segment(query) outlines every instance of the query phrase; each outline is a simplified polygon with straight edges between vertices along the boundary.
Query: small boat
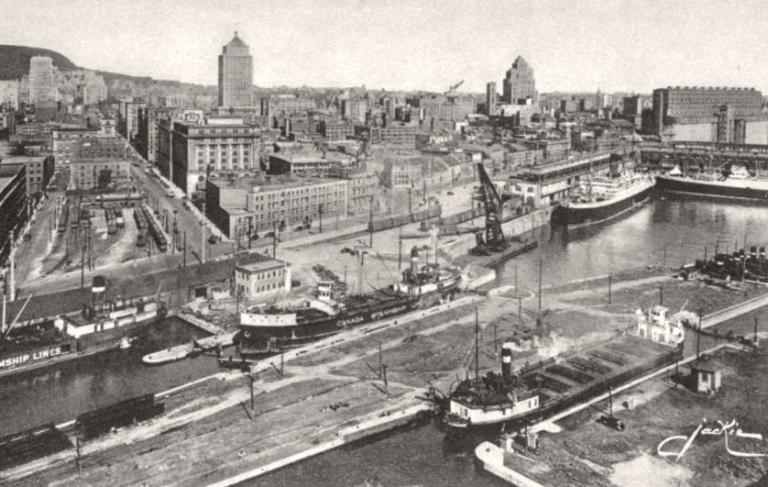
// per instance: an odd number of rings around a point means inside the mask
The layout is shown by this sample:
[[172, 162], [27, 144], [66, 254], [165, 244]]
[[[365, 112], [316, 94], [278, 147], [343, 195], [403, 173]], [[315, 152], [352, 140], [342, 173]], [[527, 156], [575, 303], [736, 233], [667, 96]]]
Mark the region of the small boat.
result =
[[142, 360], [145, 364], [152, 365], [158, 365], [182, 360], [188, 356], [192, 349], [189, 345], [181, 345], [145, 355]]
[[125, 350], [131, 348], [133, 341], [135, 341], [135, 338], [123, 337], [122, 337], [118, 346], [119, 350]]

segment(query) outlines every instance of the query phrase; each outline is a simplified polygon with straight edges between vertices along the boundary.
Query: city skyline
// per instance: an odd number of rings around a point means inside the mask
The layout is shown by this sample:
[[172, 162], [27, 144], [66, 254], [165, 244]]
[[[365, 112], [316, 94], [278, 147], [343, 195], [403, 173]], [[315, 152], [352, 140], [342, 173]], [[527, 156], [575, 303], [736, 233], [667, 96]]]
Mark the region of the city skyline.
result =
[[217, 55], [236, 29], [251, 48], [254, 68], [253, 81], [256, 86], [366, 86], [370, 88], [443, 91], [464, 78], [463, 90], [481, 93], [488, 81], [500, 82], [517, 55], [523, 56], [535, 71], [538, 91], [631, 91], [647, 93], [661, 86], [746, 86], [768, 91], [768, 67], [760, 62], [763, 45], [754, 42], [768, 26], [768, 15], [752, 1], [731, 5], [713, 1], [676, 3], [673, 10], [667, 4], [632, 1], [568, 3], [560, 1], [540, 2], [375, 2], [347, 0], [320, 5], [304, 1], [287, 3], [228, 1], [226, 11], [201, 1], [177, 3], [140, 1], [123, 5], [86, 1], [68, 2], [65, 7], [51, 1], [41, 0], [19, 5], [0, 20], [6, 43], [53, 49], [85, 68], [216, 86], [217, 82]]

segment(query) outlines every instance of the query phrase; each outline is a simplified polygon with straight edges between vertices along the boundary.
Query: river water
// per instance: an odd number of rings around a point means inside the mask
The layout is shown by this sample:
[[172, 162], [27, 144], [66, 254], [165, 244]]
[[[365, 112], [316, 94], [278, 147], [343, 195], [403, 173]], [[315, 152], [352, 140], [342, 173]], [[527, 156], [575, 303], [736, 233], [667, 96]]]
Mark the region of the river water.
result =
[[[746, 232], [748, 245], [768, 245], [768, 208], [752, 204], [663, 194], [634, 212], [607, 223], [575, 230], [542, 228], [538, 233], [539, 248], [498, 269], [498, 284], [513, 284], [516, 266], [520, 286], [534, 290], [538, 284], [539, 261], [543, 263], [542, 281], [546, 284], [606, 274], [649, 264], [679, 265], [703, 256], [705, 245], [710, 255], [716, 247], [733, 249], [735, 242], [741, 247]], [[0, 436], [44, 423], [70, 420], [81, 412], [134, 396], [163, 390], [218, 371], [215, 358], [206, 357], [149, 368], [140, 362], [143, 354], [190, 340], [196, 331], [178, 320], [171, 319], [148, 327], [132, 349], [105, 353], [51, 367], [0, 379]], [[435, 425], [423, 424], [327, 453], [243, 484], [250, 486], [356, 486], [368, 479], [379, 479], [385, 487], [410, 485], [483, 486], [495, 487], [505, 484], [475, 468], [469, 444], [460, 454], [444, 447], [443, 435]]]
[[[753, 204], [665, 194], [632, 213], [599, 225], [568, 231], [561, 228], [543, 228], [538, 232], [539, 246], [536, 250], [507, 263], [497, 270], [498, 284], [513, 284], [516, 266], [519, 286], [534, 290], [538, 286], [539, 261], [542, 261], [542, 281], [544, 285], [593, 276], [605, 275], [621, 270], [651, 264], [679, 265], [702, 257], [706, 245], [710, 256], [716, 246], [732, 250], [736, 239], [742, 247], [746, 229], [748, 245], [768, 246], [768, 208]], [[250, 487], [297, 487], [310, 485], [314, 487], [359, 486], [365, 483], [387, 487], [424, 486], [469, 487], [498, 487], [509, 485], [475, 467], [472, 450], [482, 439], [472, 440], [458, 448], [445, 442], [445, 435], [434, 422], [402, 430], [368, 441], [328, 452], [297, 464], [241, 484]]]

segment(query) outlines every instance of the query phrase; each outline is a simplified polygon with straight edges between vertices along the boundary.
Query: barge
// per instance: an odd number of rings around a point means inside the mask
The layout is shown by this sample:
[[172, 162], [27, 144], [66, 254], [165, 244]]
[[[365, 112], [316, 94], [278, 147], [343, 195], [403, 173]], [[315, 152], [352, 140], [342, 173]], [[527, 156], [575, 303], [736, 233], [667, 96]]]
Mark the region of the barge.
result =
[[587, 400], [646, 373], [656, 370], [679, 360], [685, 335], [682, 321], [667, 318], [668, 308], [656, 306], [646, 314], [638, 309], [634, 329], [611, 340], [540, 362], [516, 371], [512, 369], [513, 343], [505, 343], [502, 349], [502, 374], [490, 372], [484, 376], [478, 376], [461, 381], [447, 398], [447, 410], [444, 416], [444, 422], [452, 432], [463, 431], [497, 432], [531, 425], [544, 420], [576, 404]]

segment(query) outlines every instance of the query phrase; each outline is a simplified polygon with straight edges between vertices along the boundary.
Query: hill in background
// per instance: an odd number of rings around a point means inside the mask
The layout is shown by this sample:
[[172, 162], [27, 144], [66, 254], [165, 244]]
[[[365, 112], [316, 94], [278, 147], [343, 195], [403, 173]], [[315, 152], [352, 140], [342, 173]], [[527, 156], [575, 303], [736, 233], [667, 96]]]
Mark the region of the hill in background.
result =
[[67, 71], [80, 69], [66, 57], [58, 52], [46, 49], [13, 45], [0, 45], [0, 79], [17, 79], [29, 73], [29, 66], [30, 58], [38, 55], [51, 57], [55, 66], [61, 71]]

